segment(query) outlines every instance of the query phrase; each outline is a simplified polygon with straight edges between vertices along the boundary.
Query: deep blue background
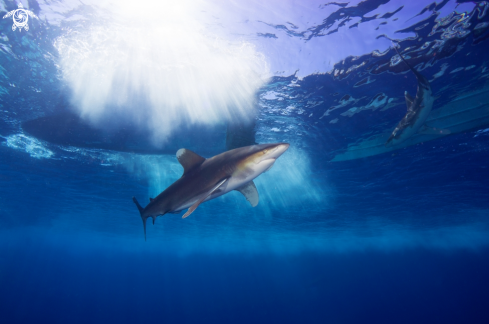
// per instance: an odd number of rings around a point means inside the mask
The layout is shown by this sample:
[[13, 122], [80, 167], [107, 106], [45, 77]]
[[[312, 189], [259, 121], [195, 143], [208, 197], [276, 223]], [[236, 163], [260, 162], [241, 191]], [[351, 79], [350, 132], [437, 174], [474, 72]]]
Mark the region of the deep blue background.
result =
[[[0, 241], [0, 280], [1, 292], [0, 313], [4, 323], [132, 323], [153, 322], [198, 323], [206, 322], [315, 323], [489, 323], [489, 252], [487, 241], [468, 225], [474, 225], [487, 235], [487, 169], [484, 161], [488, 160], [487, 136], [474, 137], [474, 132], [447, 138], [428, 147], [418, 146], [406, 149], [394, 156], [390, 153], [366, 159], [340, 163], [325, 162], [326, 168], [311, 164], [317, 182], [334, 186], [334, 204], [314, 212], [311, 205], [292, 211], [272, 210], [271, 220], [254, 218], [253, 209], [234, 210], [233, 203], [222, 199], [211, 202], [194, 217], [182, 221], [177, 215], [157, 219], [156, 225], [149, 228], [149, 241], [144, 243], [139, 217], [130, 199], [131, 194], [145, 195], [146, 185], [120, 167], [104, 167], [90, 161], [36, 160], [21, 152], [1, 147], [2, 188], [2, 227]], [[309, 242], [312, 234], [325, 240], [298, 247], [279, 235], [291, 231], [299, 241]], [[441, 228], [453, 228], [457, 234], [443, 238]], [[387, 236], [381, 237], [385, 228], [405, 229]], [[409, 243], [416, 231], [426, 241]], [[403, 244], [396, 241], [396, 236], [407, 235]], [[425, 229], [435, 231], [434, 235], [423, 234]], [[218, 246], [208, 243], [214, 235]], [[337, 241], [328, 242], [329, 236], [335, 236]], [[378, 236], [380, 241], [373, 243], [370, 239]], [[261, 177], [275, 177], [271, 172]], [[376, 226], [367, 226], [370, 221], [375, 221]], [[175, 236], [186, 236], [186, 242]], [[206, 225], [210, 232], [201, 232]]]
[[[314, 74], [299, 80], [295, 75], [274, 78], [257, 95], [259, 110], [256, 128], [258, 142], [287, 141], [293, 145], [272, 170], [256, 179], [261, 203], [254, 209], [236, 191], [204, 204], [185, 221], [175, 214], [157, 218], [155, 226], [148, 225], [148, 241], [144, 242], [142, 224], [131, 197], [136, 196], [143, 205], [163, 187], [153, 178], [160, 171], [162, 180], [176, 180], [170, 164], [176, 161], [174, 156], [151, 157], [140, 155], [58, 145], [23, 136], [22, 122], [49, 115], [69, 101], [69, 92], [57, 76], [55, 38], [70, 28], [85, 28], [76, 20], [58, 28], [34, 19], [28, 34], [9, 33], [8, 46], [17, 57], [1, 51], [0, 64], [6, 69], [0, 85], [9, 91], [0, 103], [0, 324], [10, 323], [378, 323], [489, 323], [489, 132], [470, 131], [388, 153], [354, 161], [330, 162], [331, 158], [352, 143], [392, 129], [405, 113], [403, 94], [406, 89], [414, 96], [415, 78], [403, 64], [390, 64], [394, 50], [379, 55], [370, 53], [336, 63], [334, 69], [348, 71], [354, 63], [360, 67], [342, 75]], [[399, 44], [420, 72], [431, 77], [447, 64], [447, 73], [432, 82], [436, 109], [460, 95], [485, 86], [489, 28], [472, 29], [479, 23], [489, 22], [481, 6], [470, 13], [462, 13], [430, 35], [444, 1], [426, 8], [432, 15], [404, 30], [417, 32]], [[200, 154], [224, 150], [224, 124], [205, 135], [191, 129], [170, 144], [169, 152], [183, 145], [193, 145]], [[315, 31], [327, 34], [346, 14], [368, 21], [382, 18], [369, 13], [389, 0], [366, 0], [355, 9], [339, 7]], [[350, 117], [341, 115], [354, 105], [365, 106], [381, 93], [402, 103], [388, 110], [367, 110]], [[278, 37], [303, 37], [281, 25], [275, 27]], [[337, 110], [333, 108], [349, 96], [361, 100]], [[376, 79], [375, 83], [354, 87], [368, 76]], [[478, 67], [450, 74], [451, 70], [471, 64]], [[269, 91], [282, 100], [267, 100], [260, 96]], [[0, 20], [2, 31], [11, 29], [11, 21]], [[465, 26], [456, 25], [467, 14], [470, 18]], [[35, 0], [28, 3], [38, 13]], [[319, 119], [329, 109], [332, 115]], [[467, 29], [467, 36], [456, 36]], [[203, 145], [194, 138], [210, 142]], [[270, 131], [281, 126], [282, 132]]]
[[369, 252], [341, 254], [307, 253], [281, 256], [267, 254], [249, 255], [211, 255], [201, 254], [178, 257], [162, 253], [150, 253], [142, 251], [126, 252], [105, 247], [100, 240], [98, 246], [65, 247], [59, 246], [55, 236], [44, 240], [28, 239], [9, 247], [3, 240], [1, 248], [2, 262], [9, 265], [2, 270], [2, 302], [0, 308], [3, 323], [132, 323], [155, 322], [188, 323], [228, 322], [243, 323], [255, 322], [264, 323], [364, 323], [489, 323], [489, 278], [488, 250], [436, 252], [418, 249], [392, 253]]

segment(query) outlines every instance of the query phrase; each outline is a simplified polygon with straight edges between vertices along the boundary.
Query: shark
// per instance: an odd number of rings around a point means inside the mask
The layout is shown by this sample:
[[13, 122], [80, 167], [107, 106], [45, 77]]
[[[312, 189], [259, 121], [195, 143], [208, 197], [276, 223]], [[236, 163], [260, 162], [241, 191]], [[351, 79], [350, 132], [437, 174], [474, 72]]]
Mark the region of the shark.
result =
[[425, 124], [426, 120], [432, 109], [435, 99], [429, 81], [409, 64], [399, 52], [396, 46], [393, 47], [402, 60], [414, 74], [417, 80], [417, 90], [416, 95], [414, 98], [405, 90], [405, 98], [407, 109], [407, 113], [398, 124], [390, 136], [384, 146], [393, 146], [398, 145], [417, 133], [428, 134], [449, 134], [450, 130], [439, 129], [431, 127]]
[[145, 241], [146, 239], [146, 223], [148, 218], [152, 218], [154, 224], [157, 217], [170, 213], [177, 214], [188, 208], [182, 219], [192, 214], [201, 203], [216, 198], [233, 190], [237, 190], [244, 195], [253, 208], [259, 203], [259, 195], [253, 180], [263, 173], [271, 169], [277, 159], [289, 148], [290, 144], [286, 143], [274, 143], [272, 144], [260, 144], [236, 148], [206, 159], [190, 150], [183, 148], [177, 151], [176, 156], [184, 170], [183, 175], [155, 198], [150, 198], [149, 204], [143, 208], [134, 197], [132, 198], [138, 209], [143, 222]]

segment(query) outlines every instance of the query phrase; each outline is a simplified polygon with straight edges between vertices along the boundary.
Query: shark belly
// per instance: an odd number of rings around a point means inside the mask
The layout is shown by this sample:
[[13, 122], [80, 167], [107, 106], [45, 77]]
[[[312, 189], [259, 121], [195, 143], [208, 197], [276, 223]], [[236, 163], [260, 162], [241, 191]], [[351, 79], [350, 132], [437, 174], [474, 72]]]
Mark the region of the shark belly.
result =
[[[254, 180], [256, 178], [263, 173], [267, 171], [273, 166], [275, 159], [268, 159], [257, 163], [248, 163], [244, 166], [238, 167], [236, 171], [231, 174], [223, 185], [204, 200], [204, 202], [214, 199], [239, 188]], [[194, 195], [191, 199], [176, 207], [174, 211], [177, 212], [188, 208], [201, 199], [202, 199], [205, 194]], [[220, 179], [222, 177], [216, 177], [216, 179]]]
[[185, 218], [192, 214], [201, 203], [216, 198], [233, 190], [239, 191], [248, 201], [253, 208], [258, 204], [259, 198], [257, 190], [253, 180], [261, 174], [269, 170], [277, 159], [290, 147], [289, 143], [275, 143], [273, 144], [260, 144], [234, 149], [206, 159], [187, 149], [177, 150], [176, 157], [185, 170], [182, 177], [176, 181], [155, 198], [150, 198], [150, 203], [144, 208], [138, 203], [135, 197], [132, 198], [140, 213], [146, 238], [146, 224], [147, 218], [152, 218], [154, 223], [156, 217], [169, 213], [176, 213], [188, 208], [186, 213], [181, 218]]
[[432, 93], [428, 93], [423, 96], [423, 98], [422, 107], [419, 112], [418, 116], [416, 120], [413, 124], [411, 134], [410, 132], [409, 137], [417, 133], [420, 129], [425, 123], [432, 109], [434, 101], [434, 99], [431, 94]]
[[[241, 170], [234, 172], [222, 186], [203, 201], [208, 201], [214, 199], [239, 188], [245, 185], [256, 178], [261, 174], [269, 170], [273, 165], [275, 161], [274, 159], [270, 159], [261, 162], [255, 165], [248, 165], [245, 170]], [[201, 199], [202, 199], [205, 194], [196, 195], [192, 199], [187, 201], [181, 205], [175, 208], [175, 212], [177, 212], [188, 208]]]

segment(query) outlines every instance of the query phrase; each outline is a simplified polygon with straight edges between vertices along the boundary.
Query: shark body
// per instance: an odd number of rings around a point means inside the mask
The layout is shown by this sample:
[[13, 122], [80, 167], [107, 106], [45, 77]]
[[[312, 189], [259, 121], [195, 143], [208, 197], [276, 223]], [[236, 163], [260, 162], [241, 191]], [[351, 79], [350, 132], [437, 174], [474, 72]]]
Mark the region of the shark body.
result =
[[430, 127], [424, 124], [432, 109], [435, 98], [428, 80], [411, 66], [398, 51], [396, 47], [394, 47], [396, 51], [403, 61], [415, 75], [417, 80], [417, 89], [416, 96], [413, 98], [406, 90], [405, 97], [407, 109], [407, 113], [398, 124], [385, 144], [387, 146], [394, 146], [404, 141], [417, 133], [424, 133], [431, 134], [435, 133], [442, 134], [447, 134], [448, 130], [443, 130]]
[[153, 225], [157, 216], [161, 216], [167, 213], [178, 213], [188, 207], [187, 211], [182, 218], [189, 216], [201, 203], [218, 197], [233, 190], [237, 190], [243, 194], [253, 207], [258, 204], [259, 196], [253, 181], [258, 176], [272, 167], [277, 158], [281, 156], [290, 146], [286, 143], [276, 143], [247, 146], [228, 151], [207, 159], [187, 149], [179, 149], [176, 155], [184, 170], [182, 177], [176, 181], [156, 197], [144, 208], [142, 208], [134, 196], [133, 200], [140, 212], [144, 227], [144, 232], [146, 240], [146, 221], [150, 216], [153, 220]]

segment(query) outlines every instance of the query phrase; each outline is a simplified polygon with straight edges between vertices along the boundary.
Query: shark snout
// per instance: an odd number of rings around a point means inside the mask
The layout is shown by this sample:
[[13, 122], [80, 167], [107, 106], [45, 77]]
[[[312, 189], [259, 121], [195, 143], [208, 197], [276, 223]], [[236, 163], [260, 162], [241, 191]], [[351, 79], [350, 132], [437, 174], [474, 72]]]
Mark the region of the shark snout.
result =
[[276, 159], [282, 155], [290, 146], [290, 144], [286, 143], [278, 143], [271, 149], [268, 157], [266, 158], [271, 158]]

